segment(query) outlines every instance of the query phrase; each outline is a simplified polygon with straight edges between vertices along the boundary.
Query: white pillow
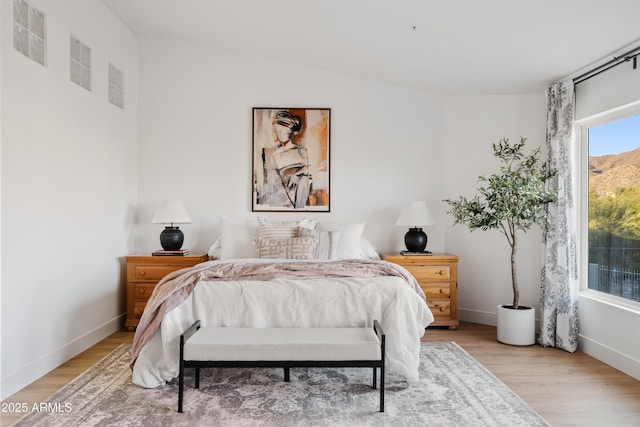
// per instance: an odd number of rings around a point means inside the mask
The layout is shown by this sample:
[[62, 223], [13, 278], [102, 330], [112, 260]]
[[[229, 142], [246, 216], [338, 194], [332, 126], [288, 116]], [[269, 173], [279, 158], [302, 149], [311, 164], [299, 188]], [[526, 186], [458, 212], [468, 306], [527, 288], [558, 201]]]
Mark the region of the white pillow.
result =
[[369, 240], [364, 237], [363, 236], [361, 242], [362, 244], [361, 249], [362, 253], [362, 257], [366, 259], [379, 260], [381, 259], [379, 254], [373, 245], [371, 244]]
[[250, 220], [243, 222], [225, 217], [221, 217], [221, 238], [220, 259], [251, 258], [257, 258], [257, 251], [254, 242], [258, 237], [258, 222], [255, 220]]
[[362, 236], [365, 224], [363, 223], [336, 223], [318, 222], [317, 227], [318, 231], [339, 231], [337, 259], [363, 259], [362, 248]]
[[317, 259], [328, 260], [338, 260], [338, 251], [340, 232], [339, 230], [333, 230], [331, 231], [318, 231], [318, 246], [316, 256]]
[[212, 259], [220, 259], [221, 253], [221, 237], [218, 237], [210, 247], [208, 251], [208, 256]]

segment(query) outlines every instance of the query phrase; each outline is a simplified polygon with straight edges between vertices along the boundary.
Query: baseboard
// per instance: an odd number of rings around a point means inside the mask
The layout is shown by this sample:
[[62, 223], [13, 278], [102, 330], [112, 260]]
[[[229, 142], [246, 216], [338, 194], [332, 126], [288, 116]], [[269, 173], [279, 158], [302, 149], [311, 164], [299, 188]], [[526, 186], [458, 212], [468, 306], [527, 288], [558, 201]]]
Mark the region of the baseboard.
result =
[[[484, 325], [497, 327], [497, 313], [493, 312], [487, 312], [474, 310], [464, 309], [459, 308], [458, 311], [459, 320]], [[535, 325], [536, 331], [539, 331], [539, 324], [540, 322], [538, 318], [536, 318]]]
[[638, 380], [640, 380], [640, 361], [625, 355], [603, 344], [586, 337], [579, 335], [578, 340], [579, 349], [585, 353], [605, 363]]
[[13, 373], [2, 379], [1, 400], [3, 400], [17, 392], [72, 358], [114, 333], [121, 329], [125, 315], [122, 314], [98, 327], [49, 354]]
[[491, 326], [497, 326], [497, 314], [493, 312], [494, 313], [475, 310], [471, 310], [462, 308], [458, 308], [458, 314], [459, 320], [466, 321], [472, 323]]

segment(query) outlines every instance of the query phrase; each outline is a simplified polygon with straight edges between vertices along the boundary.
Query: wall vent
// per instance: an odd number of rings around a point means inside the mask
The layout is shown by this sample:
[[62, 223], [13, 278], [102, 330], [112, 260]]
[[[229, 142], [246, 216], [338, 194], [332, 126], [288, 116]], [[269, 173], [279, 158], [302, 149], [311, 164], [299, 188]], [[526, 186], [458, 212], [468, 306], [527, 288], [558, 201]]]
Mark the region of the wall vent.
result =
[[114, 105], [120, 107], [118, 108], [124, 109], [124, 101], [123, 72], [110, 63], [108, 72], [109, 84], [108, 90], [109, 102]]
[[46, 67], [46, 15], [25, 0], [14, 0], [13, 6], [13, 34], [14, 48], [25, 56], [38, 63]]
[[75, 37], [71, 36], [70, 39], [70, 80], [89, 91], [91, 91], [91, 49]]

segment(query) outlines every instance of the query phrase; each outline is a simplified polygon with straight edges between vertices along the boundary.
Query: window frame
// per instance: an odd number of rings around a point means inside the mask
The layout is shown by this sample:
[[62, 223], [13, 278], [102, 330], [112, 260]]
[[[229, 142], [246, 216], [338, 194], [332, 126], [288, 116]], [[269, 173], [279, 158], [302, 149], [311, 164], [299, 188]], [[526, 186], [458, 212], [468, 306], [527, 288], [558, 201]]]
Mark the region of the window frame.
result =
[[580, 295], [618, 307], [628, 309], [640, 313], [640, 302], [630, 300], [614, 295], [588, 288], [588, 252], [589, 246], [588, 235], [589, 205], [588, 172], [589, 143], [588, 134], [590, 128], [633, 116], [640, 115], [640, 101], [632, 103], [581, 119], [574, 122], [574, 132], [577, 142], [577, 151], [579, 162], [577, 182], [579, 206], [578, 213], [579, 232], [578, 236], [579, 252], [579, 269]]

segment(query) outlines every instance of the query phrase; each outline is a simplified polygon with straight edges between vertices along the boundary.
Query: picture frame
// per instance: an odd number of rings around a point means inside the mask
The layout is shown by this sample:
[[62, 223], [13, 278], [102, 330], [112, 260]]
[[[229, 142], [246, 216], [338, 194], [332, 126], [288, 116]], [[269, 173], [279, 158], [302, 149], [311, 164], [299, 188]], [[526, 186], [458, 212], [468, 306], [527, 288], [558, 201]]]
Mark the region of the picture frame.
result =
[[330, 142], [331, 108], [270, 108], [254, 107], [252, 124], [253, 128], [252, 143], [252, 212], [330, 212]]

